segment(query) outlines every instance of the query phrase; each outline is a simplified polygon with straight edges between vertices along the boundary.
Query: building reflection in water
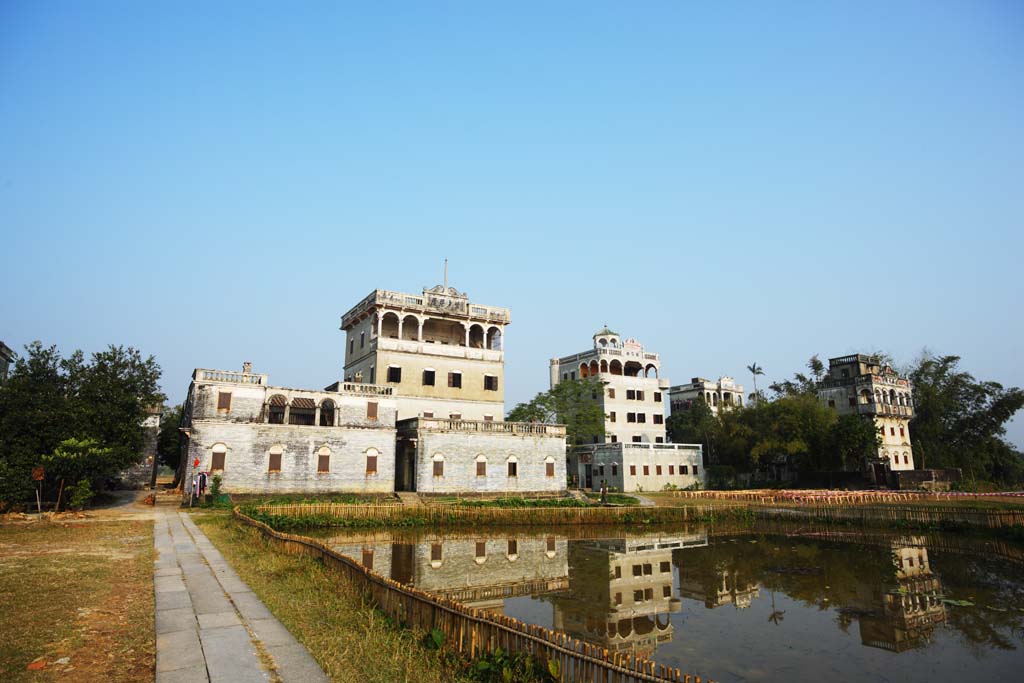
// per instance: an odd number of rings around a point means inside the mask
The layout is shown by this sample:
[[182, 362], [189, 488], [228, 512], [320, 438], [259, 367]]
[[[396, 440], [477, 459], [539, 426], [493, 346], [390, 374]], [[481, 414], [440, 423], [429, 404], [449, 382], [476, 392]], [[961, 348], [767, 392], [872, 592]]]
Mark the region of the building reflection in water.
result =
[[737, 572], [726, 568], [718, 571], [717, 575], [718, 581], [717, 585], [708, 586], [692, 577], [680, 576], [680, 592], [681, 596], [699, 601], [703, 601], [706, 608], [713, 609], [730, 604], [734, 605], [738, 609], [745, 609], [751, 606], [753, 600], [760, 597], [760, 587], [758, 582], [745, 579]]
[[862, 616], [859, 620], [860, 635], [863, 644], [896, 652], [902, 652], [930, 642], [934, 629], [946, 621], [945, 605], [941, 602], [942, 590], [940, 579], [932, 571], [923, 537], [910, 536], [894, 540], [892, 544], [892, 557], [896, 573], [897, 587], [881, 595], [882, 608], [880, 613]]
[[669, 615], [681, 610], [681, 601], [674, 593], [673, 552], [684, 548], [706, 546], [708, 542], [706, 533], [671, 537], [651, 536], [639, 538], [569, 542], [569, 586], [567, 591], [548, 597], [554, 606], [553, 626], [572, 635], [615, 651], [650, 656], [659, 644], [672, 640], [673, 628]]
[[569, 582], [566, 538], [546, 537], [471, 538], [426, 538], [414, 543], [375, 542], [371, 539], [361, 543], [353, 543], [351, 539], [331, 543], [332, 548], [397, 581], [481, 609], [500, 612], [506, 598], [537, 595], [567, 589]]

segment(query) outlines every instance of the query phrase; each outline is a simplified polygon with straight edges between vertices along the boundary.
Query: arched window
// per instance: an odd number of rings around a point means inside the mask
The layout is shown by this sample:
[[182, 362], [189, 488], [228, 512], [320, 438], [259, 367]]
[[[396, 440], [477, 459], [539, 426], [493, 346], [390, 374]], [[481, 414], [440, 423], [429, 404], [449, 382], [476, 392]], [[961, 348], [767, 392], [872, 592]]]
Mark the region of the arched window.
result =
[[599, 371], [599, 366], [596, 360], [592, 360], [589, 365], [589, 372], [590, 376], [596, 376]]
[[380, 336], [384, 338], [399, 338], [399, 317], [397, 313], [389, 311], [384, 313], [381, 319], [381, 331]]
[[503, 342], [503, 337], [502, 330], [498, 327], [491, 326], [487, 332], [487, 349], [499, 351], [502, 350]]
[[324, 399], [320, 406], [320, 418], [319, 425], [323, 427], [331, 427], [335, 426], [335, 403], [330, 399]]
[[284, 424], [287, 401], [283, 395], [275, 394], [270, 398], [268, 408], [268, 422], [271, 424]]
[[599, 338], [599, 343], [601, 347], [607, 347], [608, 343], [606, 339], [604, 338]]
[[318, 449], [318, 456], [317, 473], [330, 473], [330, 462], [331, 450], [328, 446], [323, 446]]
[[276, 472], [280, 472], [282, 468], [283, 447], [279, 445], [274, 445], [269, 451], [268, 472], [274, 473]]
[[602, 359], [600, 363], [599, 370], [602, 373], [607, 373], [608, 371], [608, 363], [607, 361]]
[[211, 451], [211, 462], [210, 471], [222, 471], [225, 469], [226, 453], [227, 449], [225, 444], [221, 443], [213, 444]]
[[610, 373], [614, 375], [623, 375], [622, 363], [617, 359], [613, 359], [610, 363], [609, 368]]
[[476, 477], [486, 477], [487, 471], [487, 460], [485, 455], [481, 454], [476, 457]]
[[509, 561], [516, 561], [518, 558], [518, 543], [517, 539], [507, 539], [507, 551], [506, 555]]
[[507, 475], [510, 479], [518, 476], [518, 462], [516, 456], [509, 456], [507, 463]]
[[315, 402], [312, 398], [304, 397], [297, 397], [292, 399], [289, 416], [288, 423], [292, 425], [307, 426], [311, 426], [315, 424], [315, 412], [316, 406]]
[[645, 369], [645, 377], [650, 378], [658, 378], [658, 373], [657, 368], [652, 364], [648, 364]]
[[469, 329], [469, 347], [481, 349], [485, 347], [485, 332], [482, 326], [478, 324], [472, 324]]
[[555, 477], [555, 461], [553, 457], [549, 456], [545, 458], [545, 477]]
[[444, 456], [439, 453], [434, 455], [432, 459], [433, 465], [433, 477], [438, 478], [444, 476]]
[[589, 374], [589, 368], [588, 364], [584, 362], [580, 364], [579, 369], [579, 376], [582, 380], [582, 378], [587, 378]]
[[378, 471], [378, 461], [379, 451], [374, 448], [370, 448], [365, 451], [366, 461], [366, 476], [376, 475]]

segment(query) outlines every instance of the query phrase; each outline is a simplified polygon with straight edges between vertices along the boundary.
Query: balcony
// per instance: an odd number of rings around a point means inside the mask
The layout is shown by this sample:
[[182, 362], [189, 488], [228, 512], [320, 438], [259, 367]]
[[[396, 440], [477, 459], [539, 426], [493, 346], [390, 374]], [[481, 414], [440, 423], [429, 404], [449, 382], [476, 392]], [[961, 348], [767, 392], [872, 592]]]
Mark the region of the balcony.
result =
[[387, 351], [393, 351], [454, 358], [499, 362], [503, 361], [503, 351], [488, 349], [468, 347], [460, 345], [453, 345], [379, 337], [370, 341], [372, 351], [375, 344], [376, 350]]
[[203, 381], [251, 385], [266, 386], [269, 375], [206, 369], [196, 369], [193, 374], [193, 381]]
[[902, 417], [913, 418], [913, 406], [878, 403], [858, 403], [857, 408], [858, 414], [885, 416]]
[[463, 298], [441, 294], [434, 295], [426, 291], [421, 295], [378, 289], [371, 293], [342, 316], [341, 329], [346, 329], [374, 309], [385, 308], [399, 312], [410, 312], [428, 315], [433, 314], [460, 317], [492, 323], [506, 324], [511, 322], [510, 309], [471, 303]]

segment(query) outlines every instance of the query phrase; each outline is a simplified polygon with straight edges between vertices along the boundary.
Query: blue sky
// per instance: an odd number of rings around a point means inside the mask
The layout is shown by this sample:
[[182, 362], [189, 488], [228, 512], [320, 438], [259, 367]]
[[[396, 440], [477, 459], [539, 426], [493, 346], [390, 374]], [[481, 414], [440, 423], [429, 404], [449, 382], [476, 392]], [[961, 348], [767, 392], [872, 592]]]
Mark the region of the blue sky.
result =
[[[1023, 385], [1020, 259], [1024, 238], [1024, 10], [1018, 2], [638, 3], [342, 3], [0, 2], [0, 230], [2, 234], [0, 337], [14, 348], [34, 339], [91, 352], [111, 342], [135, 345], [159, 359], [170, 398], [182, 399], [193, 367], [239, 367], [248, 358], [276, 384], [319, 387], [342, 376], [341, 314], [375, 287], [414, 291], [440, 281], [442, 258], [450, 258], [450, 282], [483, 303], [511, 307], [505, 395], [509, 406], [546, 388], [548, 358], [584, 349], [604, 322], [662, 354], [665, 373], [675, 382], [730, 373], [750, 386], [745, 366], [757, 360], [771, 380], [789, 376], [810, 357], [882, 349], [907, 362], [924, 348], [962, 355], [964, 367], [982, 378]], [[1017, 418], [1012, 440], [1024, 446], [1024, 420]]]

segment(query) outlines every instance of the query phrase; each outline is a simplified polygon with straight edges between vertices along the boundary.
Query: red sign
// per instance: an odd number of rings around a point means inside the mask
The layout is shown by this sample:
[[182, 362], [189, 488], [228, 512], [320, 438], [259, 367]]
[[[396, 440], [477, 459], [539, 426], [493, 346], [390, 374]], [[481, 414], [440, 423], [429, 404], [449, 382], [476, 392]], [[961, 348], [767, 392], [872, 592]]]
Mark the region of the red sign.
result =
[[198, 457], [194, 459], [193, 466], [194, 467], [198, 468], [200, 464], [200, 460]]
[[37, 466], [32, 469], [31, 474], [33, 481], [43, 481], [45, 477], [45, 469], [41, 466]]

